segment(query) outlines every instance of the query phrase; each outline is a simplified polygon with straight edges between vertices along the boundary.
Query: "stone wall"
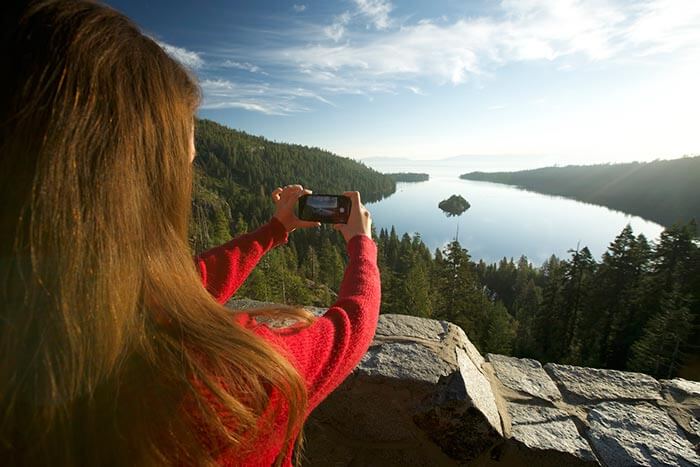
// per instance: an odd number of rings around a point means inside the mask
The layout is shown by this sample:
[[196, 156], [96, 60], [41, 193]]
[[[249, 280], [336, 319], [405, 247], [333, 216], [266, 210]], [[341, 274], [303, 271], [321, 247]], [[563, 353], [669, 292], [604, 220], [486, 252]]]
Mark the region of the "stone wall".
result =
[[[550, 364], [542, 365], [534, 360], [490, 354], [483, 358], [461, 329], [451, 323], [402, 315], [381, 315], [374, 341], [359, 365], [343, 384], [314, 411], [306, 425], [305, 466], [409, 466], [601, 465], [612, 466], [645, 465], [700, 466], [700, 383], [679, 379], [658, 381], [645, 374]], [[233, 306], [238, 309], [251, 303], [236, 302]]]

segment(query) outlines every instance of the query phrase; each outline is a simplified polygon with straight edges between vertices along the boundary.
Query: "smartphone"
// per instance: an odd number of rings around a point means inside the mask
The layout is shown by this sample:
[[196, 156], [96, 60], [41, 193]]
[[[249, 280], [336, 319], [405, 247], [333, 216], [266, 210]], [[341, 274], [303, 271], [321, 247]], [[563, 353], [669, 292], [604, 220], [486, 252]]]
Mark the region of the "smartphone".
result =
[[346, 224], [348, 220], [351, 209], [351, 199], [343, 195], [315, 194], [310, 195], [303, 195], [298, 200], [298, 217], [302, 220], [336, 224]]

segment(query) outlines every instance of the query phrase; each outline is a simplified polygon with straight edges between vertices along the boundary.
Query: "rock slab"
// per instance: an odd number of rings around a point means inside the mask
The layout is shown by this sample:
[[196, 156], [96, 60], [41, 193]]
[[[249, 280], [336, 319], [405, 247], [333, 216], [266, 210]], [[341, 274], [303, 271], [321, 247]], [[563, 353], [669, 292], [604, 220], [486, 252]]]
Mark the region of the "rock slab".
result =
[[678, 427], [665, 411], [649, 403], [627, 404], [616, 402], [604, 402], [593, 407], [588, 416], [590, 427], [589, 438], [595, 450], [606, 465], [615, 466], [639, 465], [648, 466], [674, 465], [687, 467], [700, 465], [700, 458]]
[[660, 391], [661, 387], [658, 381], [646, 374], [613, 370], [579, 367], [549, 363], [543, 366], [558, 386], [565, 400], [570, 403], [585, 403], [609, 400], [658, 400], [662, 399]]
[[561, 395], [557, 387], [538, 361], [525, 358], [518, 358], [494, 354], [487, 354], [487, 359], [491, 364], [499, 381], [505, 386], [513, 390], [547, 401], [554, 401], [561, 400]]
[[596, 459], [588, 443], [579, 433], [572, 417], [563, 411], [553, 407], [514, 403], [508, 403], [508, 411], [511, 418], [512, 428], [511, 437], [515, 440], [534, 450], [543, 451], [551, 451], [568, 454], [572, 457], [571, 461], [579, 461], [585, 463], [596, 463]]

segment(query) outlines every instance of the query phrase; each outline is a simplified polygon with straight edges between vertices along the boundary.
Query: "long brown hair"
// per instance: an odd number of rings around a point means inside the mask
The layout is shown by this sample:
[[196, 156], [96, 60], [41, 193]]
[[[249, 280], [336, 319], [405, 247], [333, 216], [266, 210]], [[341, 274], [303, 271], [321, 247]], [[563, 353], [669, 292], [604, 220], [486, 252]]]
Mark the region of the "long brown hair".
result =
[[[232, 323], [231, 311], [218, 304], [202, 287], [187, 240], [192, 184], [189, 143], [199, 91], [194, 78], [120, 12], [90, 1], [58, 0], [34, 2], [18, 7], [3, 6], [2, 57], [6, 64], [0, 103], [0, 459], [14, 465], [134, 465], [211, 463], [217, 451], [228, 447], [243, 456], [258, 442], [264, 442], [282, 409], [288, 411], [282, 444], [289, 447], [306, 411], [307, 397], [301, 377], [287, 359], [255, 334]], [[281, 397], [278, 412], [262, 417], [274, 393]], [[155, 318], [154, 307], [166, 312], [168, 325]]]

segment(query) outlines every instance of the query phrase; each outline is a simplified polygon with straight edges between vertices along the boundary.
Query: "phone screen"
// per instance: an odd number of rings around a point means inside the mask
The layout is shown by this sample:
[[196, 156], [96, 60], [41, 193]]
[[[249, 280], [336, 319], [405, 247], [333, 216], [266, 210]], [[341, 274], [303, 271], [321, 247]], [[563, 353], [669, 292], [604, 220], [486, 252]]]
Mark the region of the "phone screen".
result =
[[299, 198], [298, 207], [298, 217], [302, 220], [315, 221], [325, 223], [347, 223], [351, 207], [351, 199], [343, 195], [332, 195], [320, 194], [318, 195], [305, 195]]

